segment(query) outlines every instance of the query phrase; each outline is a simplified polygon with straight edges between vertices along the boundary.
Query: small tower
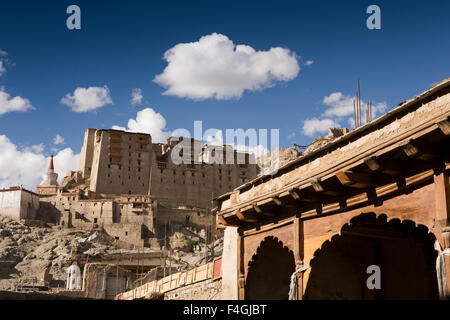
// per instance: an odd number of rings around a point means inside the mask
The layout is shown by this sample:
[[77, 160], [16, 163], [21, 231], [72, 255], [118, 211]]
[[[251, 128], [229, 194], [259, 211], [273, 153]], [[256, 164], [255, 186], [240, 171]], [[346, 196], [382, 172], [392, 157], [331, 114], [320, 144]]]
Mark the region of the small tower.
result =
[[58, 192], [59, 186], [58, 181], [57, 183], [58, 174], [54, 172], [53, 154], [51, 156], [50, 162], [47, 173], [44, 175], [44, 179], [36, 189], [37, 193], [44, 194], [55, 194]]

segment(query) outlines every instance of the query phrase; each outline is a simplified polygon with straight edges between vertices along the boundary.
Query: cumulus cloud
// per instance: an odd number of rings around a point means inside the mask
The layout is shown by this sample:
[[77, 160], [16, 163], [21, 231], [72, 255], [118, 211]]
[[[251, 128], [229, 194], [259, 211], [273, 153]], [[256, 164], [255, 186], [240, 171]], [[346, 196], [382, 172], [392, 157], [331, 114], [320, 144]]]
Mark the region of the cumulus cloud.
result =
[[[322, 102], [327, 107], [326, 109], [319, 118], [306, 119], [303, 123], [303, 133], [308, 136], [313, 136], [317, 133], [327, 133], [328, 128], [339, 127], [339, 123], [347, 123], [350, 127], [354, 126], [354, 106], [353, 101], [355, 97], [344, 94], [340, 92], [334, 92], [329, 95], [324, 97]], [[378, 102], [373, 104], [373, 119], [382, 114], [387, 108], [387, 102]], [[364, 106], [366, 106], [367, 102], [361, 100], [362, 111], [365, 112]], [[365, 117], [363, 112], [362, 120], [364, 124]]]
[[304, 120], [303, 123], [303, 133], [308, 136], [315, 136], [317, 132], [318, 133], [324, 133], [328, 131], [328, 128], [339, 127], [339, 125], [335, 120], [326, 118], [324, 119], [320, 119], [313, 117], [315, 118]]
[[[3, 150], [0, 154], [0, 188], [22, 185], [28, 189], [34, 190], [37, 185], [42, 181], [43, 176], [47, 170], [50, 159], [50, 157], [43, 155], [43, 144], [25, 148], [19, 148], [5, 135], [0, 135], [0, 150]], [[70, 147], [58, 152], [54, 158], [55, 171], [59, 174], [59, 181], [63, 178], [67, 171], [77, 169], [80, 154], [74, 154]]]
[[[354, 110], [353, 101], [355, 97], [342, 94], [341, 92], [335, 92], [323, 98], [323, 104], [324, 104], [330, 107], [322, 114], [326, 117], [330, 117], [334, 116], [339, 117], [343, 117], [353, 115]], [[374, 103], [373, 108], [374, 115], [383, 113], [387, 107], [386, 101], [381, 103]], [[361, 101], [361, 105], [365, 106], [367, 102]]]
[[66, 105], [70, 107], [72, 111], [79, 113], [95, 110], [108, 104], [113, 104], [110, 94], [109, 88], [105, 85], [106, 86], [100, 87], [76, 88], [73, 94], [67, 93], [66, 96], [61, 99], [61, 103]]
[[171, 132], [166, 130], [166, 121], [164, 117], [159, 113], [155, 112], [152, 108], [145, 108], [137, 113], [136, 119], [129, 119], [128, 124], [127, 123], [128, 128], [116, 125], [112, 127], [112, 129], [121, 130], [132, 132], [149, 133], [152, 137], [152, 142], [157, 143], [162, 143], [167, 141], [165, 140], [171, 136]]
[[62, 135], [56, 134], [55, 138], [53, 140], [53, 144], [58, 145], [64, 143], [65, 139], [61, 136]]
[[156, 76], [153, 81], [167, 89], [163, 94], [198, 100], [212, 98], [221, 99], [240, 98], [245, 90], [254, 91], [273, 86], [278, 81], [289, 81], [297, 77], [300, 67], [295, 54], [288, 49], [279, 47], [272, 48], [267, 51], [258, 51], [247, 45], [236, 45], [225, 35], [214, 33], [203, 37], [196, 42], [178, 44], [165, 52], [164, 59], [169, 63], [162, 73]]
[[18, 96], [11, 98], [10, 94], [7, 93], [3, 87], [0, 87], [0, 115], [10, 112], [24, 112], [26, 111], [35, 109], [31, 104], [31, 103], [28, 99]]
[[139, 88], [135, 88], [133, 89], [132, 90], [132, 94], [131, 92], [132, 99], [130, 100], [131, 104], [135, 105], [140, 104], [142, 104], [143, 100], [143, 90]]

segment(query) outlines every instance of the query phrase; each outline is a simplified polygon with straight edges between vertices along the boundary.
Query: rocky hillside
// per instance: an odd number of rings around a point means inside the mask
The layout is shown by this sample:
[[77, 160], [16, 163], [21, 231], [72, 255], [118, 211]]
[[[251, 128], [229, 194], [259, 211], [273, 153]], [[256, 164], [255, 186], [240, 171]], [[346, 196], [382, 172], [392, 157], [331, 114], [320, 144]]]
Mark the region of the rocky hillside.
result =
[[[53, 278], [53, 286], [63, 286], [66, 279], [66, 269], [71, 264], [73, 255], [87, 255], [91, 257], [101, 257], [109, 254], [126, 253], [136, 253], [136, 250], [132, 251], [125, 249], [120, 249], [96, 237], [96, 233], [92, 231], [62, 228], [58, 226], [48, 227], [32, 227], [0, 215], [0, 290], [14, 290], [17, 285], [38, 285], [44, 269], [48, 269]], [[184, 230], [169, 237], [169, 253], [167, 253], [167, 263], [180, 270], [184, 270], [206, 262], [212, 251], [211, 245], [205, 247], [205, 230], [201, 230], [197, 233], [193, 230]], [[214, 256], [222, 255], [223, 239], [219, 238], [214, 243]]]
[[65, 272], [67, 267], [71, 262], [72, 253], [80, 253], [93, 256], [127, 251], [102, 243], [84, 240], [93, 232], [56, 227], [31, 227], [5, 217], [0, 216], [0, 290], [14, 290], [15, 285], [24, 284], [37, 284], [43, 270], [48, 269], [52, 275], [56, 283], [60, 282], [62, 287], [66, 278]]

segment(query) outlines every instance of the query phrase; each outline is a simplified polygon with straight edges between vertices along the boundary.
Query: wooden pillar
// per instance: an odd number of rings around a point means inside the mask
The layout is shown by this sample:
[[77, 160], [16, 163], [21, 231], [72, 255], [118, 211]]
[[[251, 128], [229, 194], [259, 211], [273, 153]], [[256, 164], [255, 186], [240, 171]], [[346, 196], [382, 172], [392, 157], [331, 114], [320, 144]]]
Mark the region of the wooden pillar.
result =
[[245, 274], [244, 257], [244, 253], [245, 251], [243, 237], [242, 233], [238, 231], [237, 255], [238, 267], [238, 299], [240, 300], [244, 300], [245, 298]]
[[[435, 194], [436, 219], [441, 228], [442, 249], [445, 250], [450, 248], [450, 188], [449, 173], [444, 171], [439, 173], [434, 176]], [[446, 270], [446, 285], [447, 289], [446, 294], [447, 299], [450, 299], [450, 255], [444, 255], [445, 266]]]
[[295, 260], [296, 268], [303, 266], [304, 252], [304, 243], [303, 226], [303, 222], [300, 218], [296, 217], [294, 220], [294, 256]]
[[[304, 264], [304, 238], [303, 221], [297, 216], [294, 220], [294, 255], [296, 270], [300, 269]], [[297, 281], [298, 285], [297, 289], [298, 295], [298, 300], [302, 300], [303, 296], [303, 273], [297, 273]]]

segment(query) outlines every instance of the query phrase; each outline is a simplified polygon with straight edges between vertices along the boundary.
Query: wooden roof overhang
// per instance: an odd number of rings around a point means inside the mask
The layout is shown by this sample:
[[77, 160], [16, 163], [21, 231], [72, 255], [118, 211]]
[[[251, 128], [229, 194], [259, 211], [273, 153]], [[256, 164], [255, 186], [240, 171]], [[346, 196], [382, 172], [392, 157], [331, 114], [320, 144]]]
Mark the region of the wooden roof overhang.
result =
[[300, 216], [305, 219], [316, 217], [321, 215], [338, 213], [373, 203], [381, 203], [385, 199], [419, 186], [433, 178], [434, 173], [450, 169], [450, 79], [447, 79], [424, 93], [402, 104], [397, 108], [365, 126], [359, 128], [316, 151], [293, 161], [282, 167], [275, 174], [259, 177], [214, 200], [218, 227], [232, 226], [245, 227], [245, 229], [257, 228], [262, 224], [278, 221], [294, 216]]

